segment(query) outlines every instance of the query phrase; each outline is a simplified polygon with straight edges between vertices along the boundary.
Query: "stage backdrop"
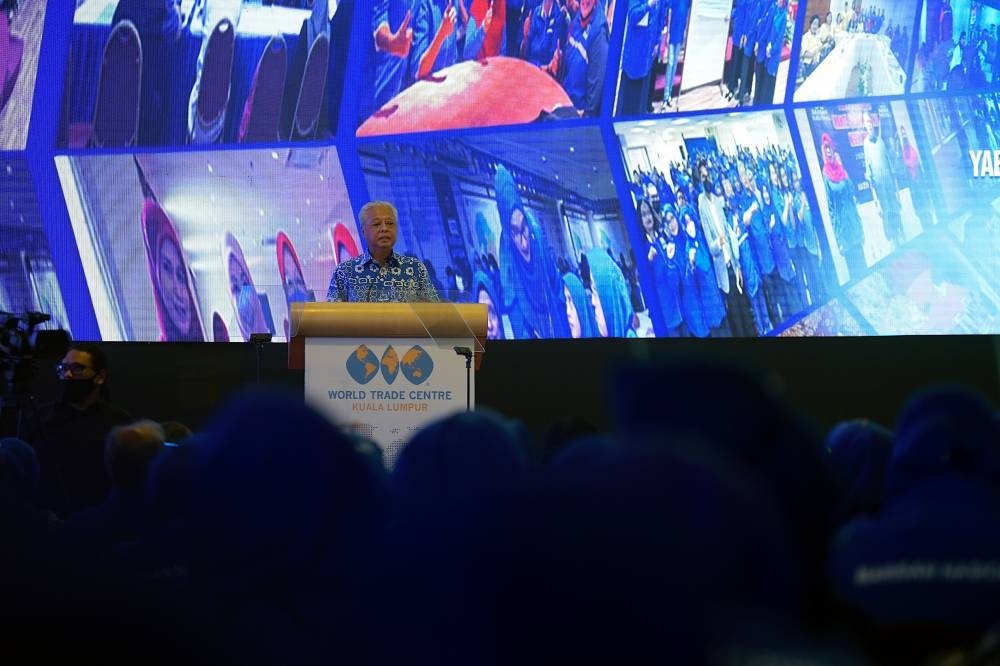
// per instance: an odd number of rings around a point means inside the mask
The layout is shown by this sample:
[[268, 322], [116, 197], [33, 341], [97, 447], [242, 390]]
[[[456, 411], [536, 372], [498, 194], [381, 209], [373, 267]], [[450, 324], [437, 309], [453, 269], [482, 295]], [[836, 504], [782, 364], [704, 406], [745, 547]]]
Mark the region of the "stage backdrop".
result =
[[441, 299], [488, 304], [491, 338], [844, 336], [1000, 333], [1000, 45], [996, 39], [1000, 0], [851, 0], [530, 0], [507, 4], [484, 0], [227, 0], [169, 3], [21, 0], [15, 13], [0, 19], [0, 150], [0, 182], [0, 311], [43, 310], [78, 339], [129, 341], [241, 341], [258, 332], [285, 340], [290, 302], [324, 298], [335, 266], [365, 251], [355, 212], [371, 198], [392, 200], [400, 211], [399, 250], [424, 260]]

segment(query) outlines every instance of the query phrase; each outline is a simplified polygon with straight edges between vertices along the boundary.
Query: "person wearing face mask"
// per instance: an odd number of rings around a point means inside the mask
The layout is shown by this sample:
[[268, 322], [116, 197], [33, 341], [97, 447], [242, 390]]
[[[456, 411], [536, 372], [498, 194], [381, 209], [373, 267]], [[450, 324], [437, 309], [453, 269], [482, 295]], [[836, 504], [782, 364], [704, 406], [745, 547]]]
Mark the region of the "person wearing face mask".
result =
[[248, 340], [251, 334], [272, 332], [265, 319], [263, 308], [240, 243], [231, 232], [227, 232], [223, 246], [223, 254], [229, 281], [230, 293], [238, 326], [244, 340]]
[[106, 356], [99, 346], [88, 343], [73, 343], [56, 368], [59, 384], [58, 399], [41, 420], [32, 442], [37, 452], [41, 468], [39, 505], [63, 517], [81, 509], [104, 502], [110, 487], [104, 463], [104, 448], [106, 435], [114, 427], [132, 422], [133, 418], [123, 409], [111, 402], [108, 384], [109, 370]]

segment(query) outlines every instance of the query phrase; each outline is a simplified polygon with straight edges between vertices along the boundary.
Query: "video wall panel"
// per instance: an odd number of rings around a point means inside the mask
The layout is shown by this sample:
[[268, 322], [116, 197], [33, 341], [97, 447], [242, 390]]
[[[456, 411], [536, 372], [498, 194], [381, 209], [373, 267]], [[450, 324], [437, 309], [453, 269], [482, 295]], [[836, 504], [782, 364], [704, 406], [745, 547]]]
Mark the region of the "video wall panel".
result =
[[0, 146], [2, 161], [3, 311], [50, 311], [54, 324], [87, 338], [153, 341], [237, 341], [261, 331], [285, 340], [290, 302], [324, 298], [336, 264], [366, 251], [356, 215], [365, 201], [384, 198], [400, 210], [398, 251], [423, 259], [443, 300], [489, 304], [491, 338], [835, 336], [999, 332], [1000, 232], [1000, 0], [379, 0], [358, 4], [342, 0], [81, 0], [75, 3], [0, 0]]
[[34, 97], [48, 0], [2, 0], [0, 4], [0, 150], [25, 150]]

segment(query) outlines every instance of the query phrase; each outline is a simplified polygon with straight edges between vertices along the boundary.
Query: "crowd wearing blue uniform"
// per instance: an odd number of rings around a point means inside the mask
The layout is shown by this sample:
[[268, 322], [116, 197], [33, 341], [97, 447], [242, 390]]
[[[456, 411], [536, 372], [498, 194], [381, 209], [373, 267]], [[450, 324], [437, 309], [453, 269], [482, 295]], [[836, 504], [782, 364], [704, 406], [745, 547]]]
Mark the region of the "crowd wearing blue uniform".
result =
[[622, 74], [618, 99], [618, 115], [640, 115], [652, 112], [653, 94], [658, 73], [663, 72], [665, 84], [661, 109], [676, 106], [675, 88], [680, 89], [679, 83], [675, 86], [681, 49], [684, 44], [692, 0], [630, 0], [628, 4], [622, 60]]
[[723, 85], [726, 90], [727, 99], [735, 99], [739, 106], [769, 104], [775, 103], [774, 97], [778, 70], [787, 40], [786, 36], [789, 18], [785, 0], [736, 0], [732, 11], [731, 24], [732, 54], [723, 74]]
[[497, 314], [508, 321], [512, 335], [515, 339], [586, 337], [636, 337], [637, 315], [643, 305], [634, 268], [624, 257], [616, 261], [609, 247], [594, 247], [583, 253], [578, 261], [570, 261], [561, 256], [557, 259], [544, 229], [534, 214], [525, 204], [510, 171], [503, 165], [497, 167], [495, 181], [498, 211], [501, 223], [498, 292], [502, 295], [497, 305]]
[[646, 243], [645, 256], [651, 282], [647, 295], [657, 336], [720, 337], [766, 335], [798, 313], [825, 300], [832, 263], [825, 256], [811, 207], [794, 156], [788, 146], [768, 145], [754, 149], [740, 147], [734, 154], [709, 149], [689, 154], [686, 162], [671, 163], [668, 177], [656, 168], [648, 172], [638, 169], [633, 172], [632, 192], [637, 204], [637, 218]]
[[374, 83], [371, 97], [362, 106], [362, 121], [412, 84], [458, 62], [501, 56], [517, 57], [531, 62], [558, 82], [570, 98], [575, 115], [599, 116], [610, 37], [610, 28], [604, 0], [529, 0], [522, 2], [491, 0], [481, 17], [477, 18], [476, 0], [466, 9], [465, 0], [376, 0], [372, 14], [371, 27], [373, 38], [369, 46], [369, 62]]

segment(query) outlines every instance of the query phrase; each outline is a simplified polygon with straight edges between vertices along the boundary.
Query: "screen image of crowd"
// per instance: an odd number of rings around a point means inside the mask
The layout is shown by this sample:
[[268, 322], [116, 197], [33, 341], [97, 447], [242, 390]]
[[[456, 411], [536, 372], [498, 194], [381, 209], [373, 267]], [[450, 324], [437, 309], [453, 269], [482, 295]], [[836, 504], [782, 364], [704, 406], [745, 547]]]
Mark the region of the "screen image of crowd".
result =
[[[621, 116], [764, 105], [782, 101], [790, 63], [790, 47], [796, 22], [797, 2], [789, 3], [784, 0], [664, 0], [640, 2], [630, 2], [626, 21], [616, 116]], [[687, 58], [688, 44], [698, 46]]]
[[275, 340], [287, 340], [291, 302], [323, 300], [331, 273], [339, 262], [359, 254], [361, 245], [336, 152], [333, 148], [294, 149], [59, 157], [56, 164], [70, 211], [69, 220], [80, 256], [94, 258], [83, 266], [102, 339], [129, 341], [240, 341], [256, 333], [271, 334]]
[[824, 302], [835, 279], [828, 246], [813, 208], [783, 112], [761, 112], [721, 118], [705, 117], [692, 123], [687, 119], [616, 124], [627, 168], [632, 175], [631, 189], [644, 249], [637, 253], [648, 282], [647, 299], [657, 305], [652, 316], [658, 335], [707, 337], [750, 336], [766, 335], [780, 329], [805, 310]]
[[343, 81], [351, 18], [348, 11], [337, 12], [338, 0], [281, 0], [262, 3], [258, 0], [78, 0], [71, 31], [59, 145], [71, 148], [110, 148], [225, 143], [270, 143], [330, 138], [335, 127]]
[[600, 135], [593, 127], [545, 133], [533, 132], [399, 143], [366, 144], [360, 149], [368, 187], [372, 197], [394, 200], [400, 211], [400, 251], [421, 257], [445, 300], [489, 304], [489, 339], [612, 337], [648, 337], [654, 334], [638, 278], [635, 256], [623, 222]]
[[526, 123], [544, 119], [594, 117], [600, 115], [615, 2], [603, 0], [378, 0], [372, 6], [370, 27], [365, 46], [359, 136]]
[[0, 312], [9, 313], [43, 312], [52, 316], [50, 321], [39, 328], [60, 328], [71, 331], [63, 294], [57, 278], [51, 249], [44, 227], [38, 200], [27, 167], [27, 160], [20, 156], [2, 156], [0, 160], [0, 189], [4, 194], [4, 205], [0, 207], [0, 245], [4, 248], [3, 257], [0, 261]]
[[805, 7], [807, 25], [801, 40], [794, 98], [795, 102], [832, 99], [894, 95], [903, 95], [908, 80], [907, 73], [914, 50], [913, 28], [918, 4], [908, 0], [880, 0], [849, 3], [845, 1], [841, 8], [839, 0], [810, 0]]
[[1000, 9], [997, 2], [972, 2], [968, 0], [929, 0], [923, 5], [919, 27], [918, 44], [910, 92], [923, 92], [995, 89], [1000, 87]]
[[37, 74], [46, 9], [48, 0], [0, 0], [0, 150], [23, 150], [26, 145]]

